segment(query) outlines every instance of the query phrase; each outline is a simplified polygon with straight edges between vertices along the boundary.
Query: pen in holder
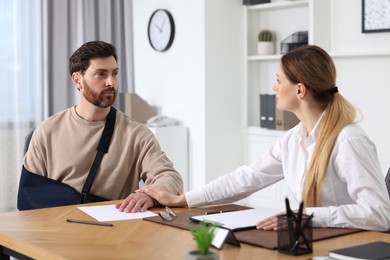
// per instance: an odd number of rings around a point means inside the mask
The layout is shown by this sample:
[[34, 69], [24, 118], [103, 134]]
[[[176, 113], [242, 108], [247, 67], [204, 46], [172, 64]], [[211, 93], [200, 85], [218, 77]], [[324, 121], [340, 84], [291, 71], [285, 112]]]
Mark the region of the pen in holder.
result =
[[278, 216], [278, 251], [286, 254], [293, 255], [300, 255], [310, 253], [312, 253], [312, 219], [313, 215], [308, 215], [302, 214], [303, 208], [303, 204], [301, 203], [298, 213], [293, 213], [290, 209], [287, 198], [286, 200], [287, 214]]

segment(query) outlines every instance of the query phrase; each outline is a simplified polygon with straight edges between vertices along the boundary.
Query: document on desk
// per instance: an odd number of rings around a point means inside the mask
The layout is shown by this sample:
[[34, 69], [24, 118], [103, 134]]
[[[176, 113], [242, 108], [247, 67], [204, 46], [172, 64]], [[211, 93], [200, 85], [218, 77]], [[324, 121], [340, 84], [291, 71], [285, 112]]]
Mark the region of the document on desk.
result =
[[116, 209], [115, 205], [103, 205], [101, 206], [85, 206], [77, 207], [81, 210], [92, 217], [99, 221], [111, 221], [120, 220], [141, 219], [147, 217], [157, 216], [158, 215], [150, 211], [131, 213], [127, 213], [118, 211], [118, 209]]
[[280, 210], [261, 208], [256, 208], [252, 209], [242, 210], [230, 212], [226, 212], [201, 215], [191, 217], [190, 219], [196, 222], [204, 221], [205, 222], [218, 224], [225, 228], [232, 230], [238, 230], [245, 229], [254, 228], [259, 221], [280, 213]]

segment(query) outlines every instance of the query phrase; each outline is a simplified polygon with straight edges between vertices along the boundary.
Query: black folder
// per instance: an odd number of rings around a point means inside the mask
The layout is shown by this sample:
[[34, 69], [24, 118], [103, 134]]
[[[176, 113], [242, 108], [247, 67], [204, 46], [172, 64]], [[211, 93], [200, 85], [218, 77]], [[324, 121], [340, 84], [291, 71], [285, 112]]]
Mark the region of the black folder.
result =
[[270, 129], [287, 130], [293, 127], [299, 123], [299, 119], [292, 112], [279, 110], [276, 107], [276, 94], [260, 94], [260, 127]]
[[273, 94], [260, 94], [260, 127], [265, 128], [271, 129], [275, 129], [275, 95]]
[[268, 115], [268, 111], [267, 113], [268, 107], [267, 103], [268, 101], [268, 94], [260, 94], [260, 127], [264, 128], [268, 128], [268, 119], [267, 121]]

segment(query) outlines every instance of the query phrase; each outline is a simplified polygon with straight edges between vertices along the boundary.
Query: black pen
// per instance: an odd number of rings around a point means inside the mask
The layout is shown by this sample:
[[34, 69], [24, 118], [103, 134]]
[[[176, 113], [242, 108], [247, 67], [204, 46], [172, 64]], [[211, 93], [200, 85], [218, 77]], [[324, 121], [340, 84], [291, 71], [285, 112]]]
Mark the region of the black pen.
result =
[[86, 224], [95, 225], [111, 227], [114, 225], [110, 223], [99, 222], [95, 221], [82, 220], [74, 219], [68, 219], [65, 221], [69, 222], [74, 223]]
[[[294, 237], [294, 244], [291, 246], [290, 251], [294, 251], [297, 246], [298, 246], [299, 242], [299, 237], [305, 235], [301, 232], [303, 231], [301, 225], [302, 218], [303, 212], [303, 201], [302, 201], [299, 206], [298, 214], [296, 219], [294, 222], [296, 223], [295, 228]], [[292, 214], [294, 214], [293, 212]]]
[[239, 210], [228, 210], [224, 211], [219, 211], [209, 212], [205, 212], [205, 215], [209, 215], [214, 214], [224, 213], [237, 211]]
[[303, 201], [302, 201], [299, 206], [298, 215], [296, 220], [295, 235], [295, 239], [298, 240], [299, 238], [299, 234], [301, 227], [302, 229], [301, 224], [303, 212]]
[[286, 196], [285, 201], [287, 217], [287, 221], [289, 237], [290, 244], [291, 246], [294, 242], [294, 227], [293, 222], [295, 222], [295, 219], [294, 214], [290, 207], [289, 200]]

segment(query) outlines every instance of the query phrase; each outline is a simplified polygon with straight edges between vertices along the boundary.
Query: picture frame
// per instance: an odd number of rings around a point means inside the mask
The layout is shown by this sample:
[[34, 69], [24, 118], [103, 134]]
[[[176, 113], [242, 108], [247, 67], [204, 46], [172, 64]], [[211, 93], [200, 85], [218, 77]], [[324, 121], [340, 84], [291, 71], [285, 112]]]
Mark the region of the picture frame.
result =
[[365, 33], [386, 32], [390, 32], [390, 0], [362, 0], [362, 32]]

